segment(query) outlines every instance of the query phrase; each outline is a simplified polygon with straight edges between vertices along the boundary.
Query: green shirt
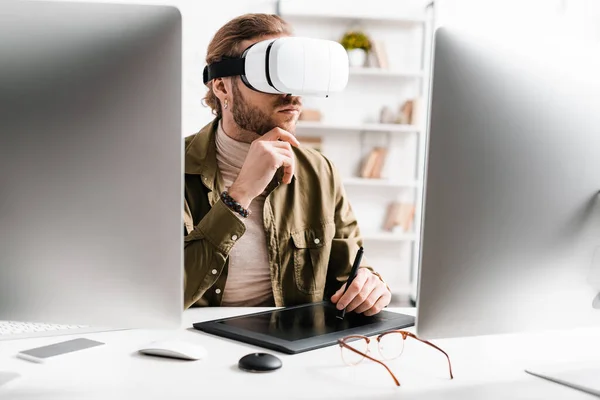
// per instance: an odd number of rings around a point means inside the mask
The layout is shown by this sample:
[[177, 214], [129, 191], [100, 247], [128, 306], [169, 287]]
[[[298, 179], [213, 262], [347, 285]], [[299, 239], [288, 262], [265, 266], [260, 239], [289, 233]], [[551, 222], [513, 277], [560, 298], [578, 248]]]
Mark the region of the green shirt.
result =
[[[295, 174], [290, 184], [281, 184], [282, 169], [277, 172], [267, 189], [263, 217], [273, 294], [275, 306], [289, 306], [328, 299], [347, 280], [356, 252], [362, 244], [359, 228], [336, 168], [323, 154], [311, 148], [293, 148], [295, 159]], [[226, 189], [217, 167], [215, 137], [219, 120], [215, 119], [196, 134], [185, 139], [184, 245], [184, 308], [192, 306], [220, 306], [227, 277], [229, 251], [245, 233], [243, 218], [239, 218], [220, 199], [220, 194]], [[364, 256], [361, 265], [374, 271]]]

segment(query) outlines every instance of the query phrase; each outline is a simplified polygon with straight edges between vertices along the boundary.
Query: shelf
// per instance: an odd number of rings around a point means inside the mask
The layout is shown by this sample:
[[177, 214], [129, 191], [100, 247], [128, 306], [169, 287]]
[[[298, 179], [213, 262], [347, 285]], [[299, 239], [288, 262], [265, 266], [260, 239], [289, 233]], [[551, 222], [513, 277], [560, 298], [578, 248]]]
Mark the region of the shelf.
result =
[[295, 13], [291, 14], [282, 14], [281, 16], [286, 19], [296, 18], [301, 19], [325, 19], [335, 21], [346, 24], [350, 22], [357, 21], [365, 22], [403, 25], [412, 26], [423, 24], [427, 21], [425, 18], [413, 17], [391, 16], [387, 17], [383, 16], [360, 16], [337, 14], [304, 13]]
[[[346, 23], [355, 21], [377, 23], [388, 23], [400, 25], [417, 26], [426, 22], [426, 18], [422, 17], [422, 8], [404, 6], [402, 12], [397, 12], [398, 8], [393, 6], [395, 0], [389, 0], [387, 5], [383, 3], [378, 7], [359, 7], [360, 1], [354, 1], [355, 4], [348, 0], [304, 0], [300, 1], [296, 0], [279, 0], [277, 14], [284, 18], [294, 18], [335, 21]], [[389, 11], [387, 13], [383, 13], [376, 11], [382, 9]]]
[[389, 179], [382, 179], [360, 178], [354, 177], [356, 178], [348, 178], [344, 179], [344, 185], [349, 186], [356, 186], [379, 187], [386, 187], [409, 188], [416, 188], [420, 186], [419, 181], [396, 181]]
[[382, 232], [366, 232], [361, 235], [365, 241], [390, 241], [394, 242], [411, 241], [411, 242], [416, 240], [416, 235], [413, 233], [404, 233]]
[[350, 67], [349, 72], [350, 76], [355, 76], [359, 77], [366, 76], [396, 78], [421, 78], [425, 75], [423, 71], [397, 71], [386, 69], [379, 68], [375, 67]]
[[351, 125], [349, 124], [327, 123], [321, 122], [299, 121], [296, 127], [299, 130], [321, 130], [325, 131], [330, 130], [363, 132], [361, 131], [382, 132], [405, 133], [419, 132], [419, 127], [415, 125], [397, 124], [380, 124], [376, 123], [356, 124]]
[[[412, 286], [408, 284], [400, 285], [396, 285], [392, 283], [391, 282], [390, 287], [390, 288], [392, 292], [392, 296], [405, 297], [410, 297], [412, 293]], [[401, 300], [405, 300], [407, 299], [403, 299]]]

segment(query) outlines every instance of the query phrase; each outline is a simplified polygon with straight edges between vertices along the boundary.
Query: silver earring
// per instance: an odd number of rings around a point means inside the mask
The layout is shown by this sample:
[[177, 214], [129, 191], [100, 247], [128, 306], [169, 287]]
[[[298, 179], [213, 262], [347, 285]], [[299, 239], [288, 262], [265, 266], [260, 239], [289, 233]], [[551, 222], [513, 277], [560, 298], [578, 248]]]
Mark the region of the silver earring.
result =
[[224, 101], [224, 108], [227, 109], [228, 107], [228, 101], [226, 98]]

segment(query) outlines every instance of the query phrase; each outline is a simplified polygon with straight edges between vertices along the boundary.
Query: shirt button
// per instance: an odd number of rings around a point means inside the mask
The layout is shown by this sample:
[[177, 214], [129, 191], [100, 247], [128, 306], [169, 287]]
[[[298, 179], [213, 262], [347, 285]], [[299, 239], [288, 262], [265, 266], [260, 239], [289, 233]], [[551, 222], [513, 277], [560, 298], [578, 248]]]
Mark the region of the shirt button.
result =
[[211, 271], [213, 275], [216, 275], [218, 271], [215, 269], [214, 269]]
[[319, 238], [315, 238], [314, 241], [315, 244], [319, 244], [320, 243], [320, 239]]
[[216, 294], [220, 294], [221, 293], [221, 289], [218, 289], [218, 287], [215, 291]]
[[234, 242], [235, 241], [238, 239], [238, 236], [234, 234], [234, 235], [231, 236], [231, 238]]

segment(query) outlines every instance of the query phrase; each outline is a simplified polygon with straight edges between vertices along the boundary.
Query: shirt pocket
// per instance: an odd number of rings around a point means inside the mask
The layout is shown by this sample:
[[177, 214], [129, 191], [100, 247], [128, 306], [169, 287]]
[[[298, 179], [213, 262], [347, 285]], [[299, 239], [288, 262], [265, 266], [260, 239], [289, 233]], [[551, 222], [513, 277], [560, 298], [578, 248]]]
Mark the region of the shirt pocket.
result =
[[332, 221], [323, 225], [296, 231], [291, 234], [292, 249], [293, 255], [294, 278], [297, 289], [303, 293], [308, 294], [316, 294], [323, 293], [326, 281], [328, 265], [332, 246], [332, 241], [335, 234], [335, 226]]

